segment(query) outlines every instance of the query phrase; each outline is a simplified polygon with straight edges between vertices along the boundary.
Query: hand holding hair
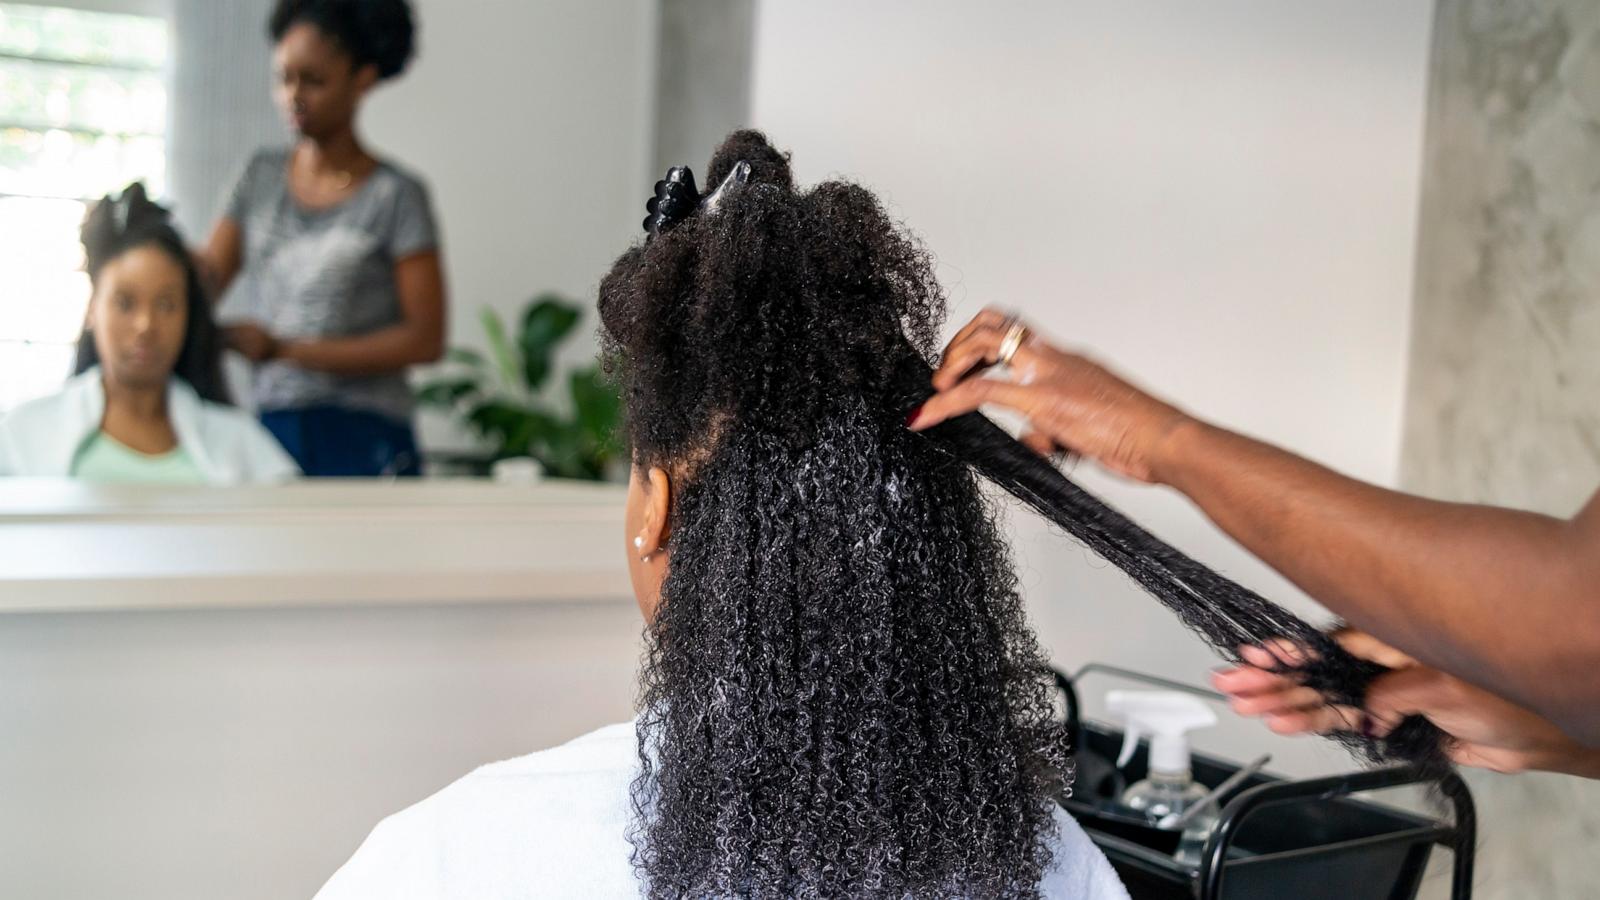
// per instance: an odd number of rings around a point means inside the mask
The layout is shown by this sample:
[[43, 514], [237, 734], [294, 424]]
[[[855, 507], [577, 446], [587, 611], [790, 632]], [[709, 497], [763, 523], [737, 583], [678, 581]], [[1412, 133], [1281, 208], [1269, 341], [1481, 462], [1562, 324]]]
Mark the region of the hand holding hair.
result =
[[239, 323], [225, 328], [224, 332], [227, 345], [253, 363], [261, 363], [269, 361], [279, 355], [280, 342], [265, 329], [254, 323]]
[[[1023, 412], [1035, 432], [1024, 441], [1035, 450], [1068, 449], [1132, 477], [1171, 486], [1193, 501], [1219, 528], [1334, 613], [1429, 666], [1477, 684], [1554, 722], [1582, 744], [1600, 744], [1600, 681], [1591, 676], [1600, 648], [1600, 491], [1569, 519], [1480, 505], [1429, 500], [1359, 481], [1276, 447], [1200, 420], [1138, 389], [1085, 357], [1056, 349], [1033, 335], [1004, 347], [1016, 321], [988, 309], [957, 333], [932, 380], [934, 395], [907, 419], [914, 430], [937, 429], [990, 403]], [[1009, 352], [1007, 379], [986, 377]], [[1507, 615], [1510, 597], [1516, 597], [1516, 615]]]
[[[1005, 347], [1008, 329], [1015, 321], [992, 307], [985, 310], [964, 327], [950, 343], [932, 380], [936, 392], [907, 422], [915, 430], [923, 430], [951, 418], [978, 410], [981, 405], [994, 404], [1014, 409], [1027, 417], [1032, 431], [1024, 441], [1037, 450], [1055, 449], [1090, 458], [1121, 474], [1146, 482], [1161, 482], [1163, 455], [1169, 435], [1190, 420], [1182, 411], [1147, 394], [1086, 357], [1058, 349], [1031, 332], [1010, 347]], [[1006, 378], [988, 377], [1000, 367], [1006, 370]], [[1002, 355], [1009, 357], [1006, 366], [999, 366]]]
[[1262, 717], [1267, 727], [1278, 734], [1326, 734], [1338, 731], [1359, 732], [1382, 739], [1407, 716], [1420, 714], [1448, 735], [1445, 752], [1455, 764], [1507, 773], [1536, 770], [1600, 777], [1600, 749], [1586, 748], [1566, 735], [1554, 723], [1503, 698], [1421, 663], [1361, 631], [1345, 628], [1333, 634], [1341, 646], [1354, 655], [1392, 669], [1372, 680], [1361, 708], [1331, 704], [1325, 695], [1303, 684], [1297, 673], [1310, 654], [1304, 647], [1285, 640], [1240, 648], [1244, 664], [1217, 672], [1211, 677], [1215, 687], [1229, 696], [1235, 713]]

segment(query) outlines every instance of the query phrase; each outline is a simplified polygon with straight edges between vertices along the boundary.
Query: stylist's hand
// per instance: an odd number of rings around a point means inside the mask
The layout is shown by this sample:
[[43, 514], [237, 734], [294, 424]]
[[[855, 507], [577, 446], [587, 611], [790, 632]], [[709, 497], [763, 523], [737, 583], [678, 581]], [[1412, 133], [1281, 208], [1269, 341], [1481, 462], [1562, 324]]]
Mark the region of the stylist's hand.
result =
[[254, 363], [261, 363], [273, 359], [278, 353], [279, 343], [268, 331], [253, 323], [242, 323], [226, 327], [224, 333], [228, 346], [241, 354]]
[[937, 393], [914, 412], [908, 424], [917, 431], [990, 404], [1010, 408], [1026, 416], [1032, 430], [1022, 439], [1040, 452], [1062, 450], [1095, 460], [1118, 473], [1147, 482], [1160, 480], [1163, 449], [1168, 437], [1188, 419], [1181, 411], [1139, 390], [1088, 358], [1053, 347], [1031, 332], [1011, 358], [1007, 379], [983, 377], [996, 363], [1010, 321], [1001, 312], [987, 308], [963, 328], [948, 345], [932, 383]]
[[1377, 738], [1386, 735], [1408, 715], [1423, 715], [1455, 740], [1447, 753], [1456, 764], [1505, 772], [1543, 770], [1600, 776], [1600, 753], [1580, 746], [1549, 721], [1513, 703], [1430, 667], [1358, 630], [1345, 629], [1334, 637], [1354, 655], [1394, 669], [1372, 681], [1363, 709], [1331, 706], [1323, 695], [1301, 684], [1291, 673], [1269, 671], [1280, 663], [1293, 668], [1305, 660], [1306, 649], [1284, 640], [1240, 648], [1246, 664], [1214, 674], [1212, 683], [1230, 697], [1235, 712], [1261, 717], [1272, 731], [1282, 734], [1364, 731]]

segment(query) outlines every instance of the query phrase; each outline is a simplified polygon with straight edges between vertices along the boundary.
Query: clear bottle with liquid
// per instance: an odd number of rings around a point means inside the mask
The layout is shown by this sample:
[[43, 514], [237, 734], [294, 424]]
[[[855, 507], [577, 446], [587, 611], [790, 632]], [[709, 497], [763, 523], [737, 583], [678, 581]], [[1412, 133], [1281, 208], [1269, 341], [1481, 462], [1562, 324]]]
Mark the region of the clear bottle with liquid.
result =
[[[1121, 797], [1122, 806], [1142, 815], [1155, 827], [1174, 828], [1174, 821], [1207, 796], [1206, 788], [1193, 780], [1187, 736], [1189, 730], [1216, 724], [1215, 712], [1192, 695], [1172, 692], [1113, 691], [1108, 694], [1108, 707], [1115, 713], [1120, 713], [1127, 723], [1124, 744], [1117, 763], [1120, 768], [1130, 759], [1141, 736], [1149, 735], [1148, 777], [1130, 786]], [[1185, 825], [1174, 858], [1187, 865], [1195, 865], [1219, 817], [1213, 807], [1197, 812]]]
[[1158, 824], [1169, 815], [1181, 815], [1206, 795], [1206, 789], [1194, 781], [1186, 768], [1179, 772], [1163, 772], [1152, 769], [1149, 777], [1130, 786], [1123, 795], [1122, 804], [1131, 810], [1141, 813], [1153, 824]]

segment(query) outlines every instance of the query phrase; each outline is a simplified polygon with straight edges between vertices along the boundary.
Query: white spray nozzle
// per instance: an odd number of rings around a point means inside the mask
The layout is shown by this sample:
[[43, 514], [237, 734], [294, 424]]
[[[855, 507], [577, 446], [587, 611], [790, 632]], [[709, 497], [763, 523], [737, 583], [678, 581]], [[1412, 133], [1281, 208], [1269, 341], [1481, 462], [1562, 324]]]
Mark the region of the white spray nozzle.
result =
[[1190, 764], [1186, 733], [1192, 729], [1210, 726], [1218, 722], [1215, 712], [1197, 697], [1179, 692], [1159, 691], [1108, 691], [1108, 709], [1126, 722], [1124, 741], [1116, 764], [1118, 768], [1124, 767], [1133, 754], [1141, 736], [1150, 735], [1149, 771], [1170, 774], [1188, 772]]

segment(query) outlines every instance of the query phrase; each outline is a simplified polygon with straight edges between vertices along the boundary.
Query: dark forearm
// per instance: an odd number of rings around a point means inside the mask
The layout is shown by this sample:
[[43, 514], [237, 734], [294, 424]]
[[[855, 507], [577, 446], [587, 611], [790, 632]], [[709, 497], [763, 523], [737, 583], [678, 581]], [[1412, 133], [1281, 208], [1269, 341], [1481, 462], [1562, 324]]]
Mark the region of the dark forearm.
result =
[[1548, 770], [1593, 779], [1600, 779], [1600, 750], [1594, 749], [1584, 749], [1556, 762], [1550, 766]]
[[1571, 522], [1529, 513], [1421, 499], [1365, 484], [1263, 443], [1197, 422], [1179, 428], [1163, 452], [1157, 477], [1189, 496], [1218, 526], [1319, 601], [1360, 628], [1427, 663], [1513, 699], [1545, 715], [1588, 744], [1600, 737], [1600, 575], [1586, 514]]
[[443, 350], [441, 335], [428, 329], [420, 329], [407, 324], [400, 324], [361, 336], [301, 341], [284, 341], [279, 348], [276, 357], [307, 369], [349, 376], [375, 375], [401, 371], [413, 365], [431, 362], [440, 358]]

